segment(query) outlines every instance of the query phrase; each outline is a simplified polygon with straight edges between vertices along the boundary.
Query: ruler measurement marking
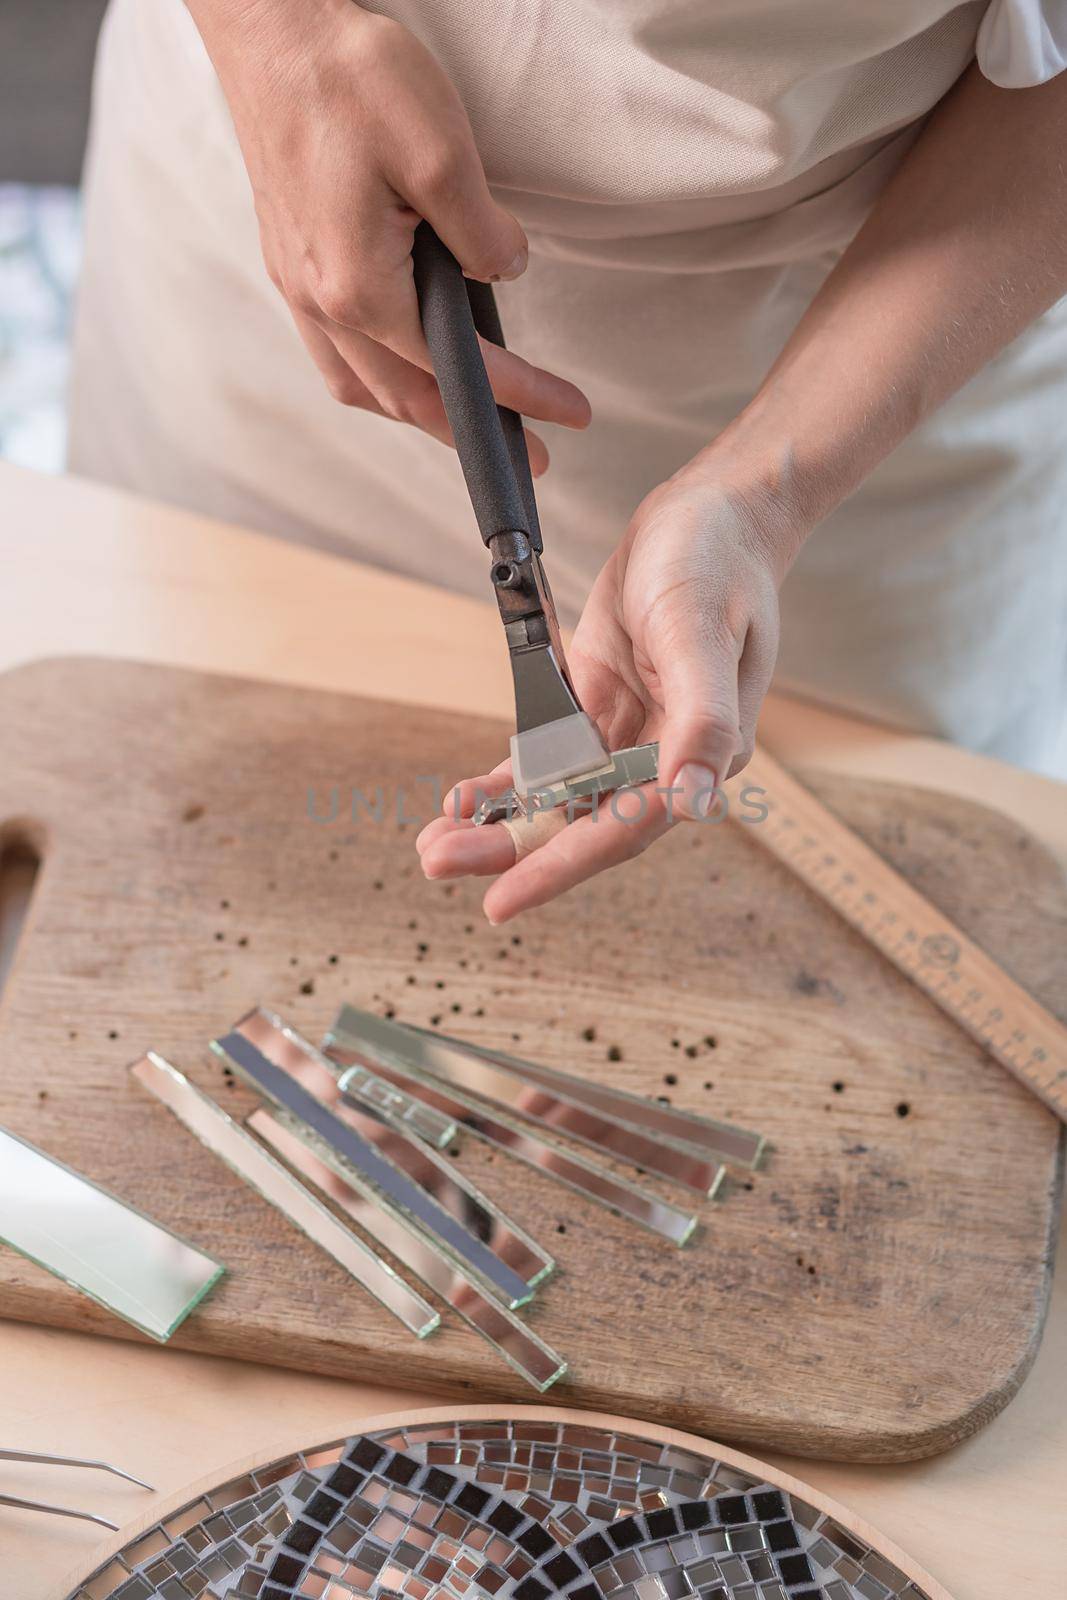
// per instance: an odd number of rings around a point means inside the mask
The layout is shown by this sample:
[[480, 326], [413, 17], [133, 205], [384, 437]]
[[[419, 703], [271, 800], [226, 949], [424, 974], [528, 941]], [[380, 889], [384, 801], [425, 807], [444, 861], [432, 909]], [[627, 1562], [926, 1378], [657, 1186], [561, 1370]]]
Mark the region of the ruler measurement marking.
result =
[[1067, 1122], [1067, 1029], [903, 878], [807, 790], [759, 748], [747, 770], [746, 781], [765, 790], [769, 812], [767, 820], [753, 835], [828, 903], [986, 1050]]

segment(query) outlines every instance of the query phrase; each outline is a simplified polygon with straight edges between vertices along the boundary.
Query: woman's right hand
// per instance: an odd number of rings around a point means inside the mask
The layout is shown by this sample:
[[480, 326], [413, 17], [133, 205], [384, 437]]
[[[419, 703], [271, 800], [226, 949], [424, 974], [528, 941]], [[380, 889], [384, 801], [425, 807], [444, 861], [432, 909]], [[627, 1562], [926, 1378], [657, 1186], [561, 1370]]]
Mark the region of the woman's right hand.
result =
[[[421, 328], [410, 260], [414, 229], [425, 217], [456, 256], [467, 276], [485, 281], [516, 278], [526, 269], [527, 245], [521, 225], [492, 198], [459, 95], [427, 49], [403, 25], [344, 0], [186, 0], [221, 77], [251, 182], [267, 272], [287, 302], [304, 342], [336, 400], [415, 425], [448, 444], [451, 438]], [[589, 421], [589, 403], [574, 385], [484, 341], [487, 367], [497, 399], [528, 417], [581, 428]], [[543, 441], [528, 435], [534, 472], [548, 465]]]

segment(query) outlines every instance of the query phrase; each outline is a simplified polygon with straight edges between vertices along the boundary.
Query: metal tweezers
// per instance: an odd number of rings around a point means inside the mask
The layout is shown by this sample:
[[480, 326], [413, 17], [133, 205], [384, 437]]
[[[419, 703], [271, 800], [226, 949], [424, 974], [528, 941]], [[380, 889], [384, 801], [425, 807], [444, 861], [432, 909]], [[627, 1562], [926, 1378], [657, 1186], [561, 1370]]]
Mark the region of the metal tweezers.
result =
[[[145, 1489], [151, 1490], [153, 1486], [107, 1462], [12, 1450], [0, 1448], [0, 1461], [63, 1466], [96, 1470], [112, 1474]], [[0, 1505], [92, 1522], [112, 1531], [117, 1531], [118, 1525], [98, 1515], [85, 1511], [25, 1499], [0, 1493]]]

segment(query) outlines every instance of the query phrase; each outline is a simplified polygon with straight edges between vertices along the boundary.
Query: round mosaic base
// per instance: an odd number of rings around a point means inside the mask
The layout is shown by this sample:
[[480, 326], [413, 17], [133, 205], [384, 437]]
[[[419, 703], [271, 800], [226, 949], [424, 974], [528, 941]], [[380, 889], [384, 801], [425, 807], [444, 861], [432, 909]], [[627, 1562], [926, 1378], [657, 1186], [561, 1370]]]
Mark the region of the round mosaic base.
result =
[[212, 1489], [149, 1529], [74, 1590], [69, 1600], [351, 1600], [355, 1597], [404, 1597], [408, 1600], [550, 1600], [876, 1600], [930, 1600], [926, 1592], [877, 1551], [796, 1494], [721, 1460], [627, 1430], [518, 1416], [500, 1421], [464, 1419], [397, 1425], [300, 1452]]

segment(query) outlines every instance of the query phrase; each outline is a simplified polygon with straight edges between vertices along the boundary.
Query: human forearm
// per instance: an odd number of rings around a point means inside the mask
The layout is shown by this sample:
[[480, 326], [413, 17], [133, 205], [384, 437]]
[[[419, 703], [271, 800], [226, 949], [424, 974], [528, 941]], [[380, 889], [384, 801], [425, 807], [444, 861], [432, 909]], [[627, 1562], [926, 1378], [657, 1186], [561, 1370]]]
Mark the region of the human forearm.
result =
[[301, 34], [311, 34], [318, 23], [327, 22], [342, 11], [363, 15], [362, 9], [350, 0], [184, 0], [219, 74], [226, 82], [228, 94], [231, 79], [240, 80], [240, 64], [255, 60], [283, 59], [291, 46], [296, 47]]
[[753, 402], [694, 464], [697, 470], [759, 484], [791, 555], [810, 528], [843, 500], [906, 435], [1067, 290], [1067, 196], [1062, 157], [1067, 119], [1067, 75], [1026, 90], [998, 90], [972, 67], [935, 113], [869, 218], [796, 328]]

